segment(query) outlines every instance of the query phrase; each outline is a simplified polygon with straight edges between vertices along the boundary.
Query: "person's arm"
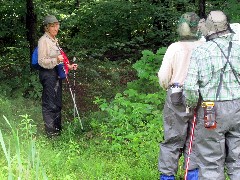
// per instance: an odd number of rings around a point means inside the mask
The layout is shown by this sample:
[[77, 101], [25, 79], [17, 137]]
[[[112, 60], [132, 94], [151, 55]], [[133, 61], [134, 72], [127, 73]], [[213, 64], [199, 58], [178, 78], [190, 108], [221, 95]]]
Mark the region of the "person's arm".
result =
[[199, 66], [197, 62], [198, 62], [198, 58], [199, 54], [197, 51], [193, 51], [190, 62], [188, 70], [187, 76], [184, 82], [183, 90], [186, 97], [186, 102], [187, 106], [192, 107], [196, 107], [198, 100], [199, 96], [198, 89], [199, 91], [199, 86], [198, 81], [199, 83], [198, 74], [198, 68]]
[[167, 50], [163, 58], [163, 60], [160, 68], [158, 72], [159, 83], [162, 88], [167, 89], [170, 84], [171, 79], [173, 71], [172, 73], [172, 64], [171, 64], [173, 60], [174, 56], [174, 52], [172, 46], [170, 45]]

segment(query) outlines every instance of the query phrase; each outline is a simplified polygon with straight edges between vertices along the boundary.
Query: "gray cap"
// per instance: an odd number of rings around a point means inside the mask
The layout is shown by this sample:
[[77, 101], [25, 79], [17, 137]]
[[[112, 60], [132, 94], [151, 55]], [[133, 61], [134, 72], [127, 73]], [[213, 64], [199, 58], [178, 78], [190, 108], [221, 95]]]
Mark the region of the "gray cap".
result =
[[221, 31], [229, 29], [228, 28], [228, 23], [226, 15], [221, 11], [211, 11], [208, 16], [206, 20], [206, 27], [209, 31], [208, 35]]
[[55, 16], [51, 15], [48, 15], [44, 18], [43, 25], [45, 25], [53, 23], [59, 22]]
[[226, 30], [230, 29], [229, 28], [229, 24], [226, 15], [221, 11], [211, 11], [207, 17], [207, 18], [205, 21], [204, 19], [200, 20], [199, 24], [199, 28], [203, 35], [206, 36], [213, 35], [211, 34], [217, 33]]

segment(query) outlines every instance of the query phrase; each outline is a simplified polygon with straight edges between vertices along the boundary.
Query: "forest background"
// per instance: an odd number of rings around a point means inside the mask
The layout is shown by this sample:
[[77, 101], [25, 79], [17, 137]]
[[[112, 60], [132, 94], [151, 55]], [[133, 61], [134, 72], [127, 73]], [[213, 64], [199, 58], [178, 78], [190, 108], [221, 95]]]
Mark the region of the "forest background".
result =
[[[47, 0], [43, 2], [39, 0], [0, 0], [0, 15], [0, 84], [0, 144], [0, 179], [49, 179], [54, 180], [69, 179], [157, 179], [159, 175], [157, 168], [157, 163], [159, 151], [159, 144], [163, 139], [162, 115], [165, 93], [159, 86], [156, 74], [159, 68], [167, 46], [178, 39], [176, 32], [177, 21], [181, 14], [192, 11], [196, 12], [202, 18], [211, 10], [223, 10], [228, 16], [231, 23], [240, 23], [240, 0], [205, 0], [86, 0], [65, 0], [59, 1]], [[79, 67], [77, 71], [69, 74], [70, 83], [64, 81], [63, 98], [63, 120], [64, 130], [61, 136], [53, 139], [48, 139], [44, 134], [43, 123], [41, 115], [41, 93], [42, 89], [38, 79], [38, 72], [30, 67], [30, 62], [32, 51], [37, 45], [38, 38], [42, 35], [40, 29], [44, 15], [53, 14], [60, 20], [61, 25], [58, 37], [60, 45], [67, 54], [70, 61], [75, 57]], [[80, 115], [80, 121], [74, 110], [70, 89], [75, 95], [76, 102]], [[181, 159], [177, 179], [182, 179], [184, 172]]]

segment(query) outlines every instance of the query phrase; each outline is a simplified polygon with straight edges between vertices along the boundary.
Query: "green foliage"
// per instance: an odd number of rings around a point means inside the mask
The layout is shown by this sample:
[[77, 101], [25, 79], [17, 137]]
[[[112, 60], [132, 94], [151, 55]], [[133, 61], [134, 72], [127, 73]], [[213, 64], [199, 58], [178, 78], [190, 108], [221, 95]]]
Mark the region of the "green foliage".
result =
[[[120, 40], [124, 42], [130, 40], [129, 38], [132, 38], [134, 33], [138, 35], [143, 34], [145, 30], [150, 28], [152, 23], [150, 18], [154, 11], [154, 6], [146, 2], [138, 3], [134, 4], [128, 1], [123, 2], [121, 1], [116, 0], [112, 1], [103, 1], [92, 3], [87, 4], [78, 9], [73, 12], [73, 16], [70, 16], [67, 20], [68, 24], [66, 26], [71, 27], [70, 23], [74, 23], [74, 37], [82, 38], [83, 42], [83, 46], [85, 43], [84, 42], [95, 42], [93, 46], [103, 45], [103, 41], [98, 41], [101, 39], [105, 39], [104, 43], [119, 41]], [[73, 41], [77, 41], [74, 38]], [[72, 19], [70, 22], [70, 18]]]
[[158, 80], [157, 73], [160, 67], [162, 60], [163, 57], [166, 50], [166, 47], [162, 47], [164, 48], [160, 48], [155, 55], [152, 51], [146, 50], [142, 52], [143, 55], [140, 60], [133, 64], [133, 68], [137, 71], [137, 74], [140, 79], [140, 81], [130, 82], [128, 85], [129, 88], [139, 89], [142, 92], [148, 93], [153, 92], [157, 92], [159, 89], [159, 85]]
[[[23, 129], [22, 125], [28, 123], [28, 122], [32, 124], [33, 124], [31, 118], [28, 116], [22, 114], [31, 114], [31, 117], [35, 117], [34, 120], [34, 124], [42, 123], [42, 119], [40, 114], [41, 112], [41, 107], [39, 103], [34, 101], [30, 101], [23, 98], [22, 97], [18, 98], [14, 98], [12, 99], [8, 97], [4, 96], [3, 97], [1, 92], [0, 99], [0, 117], [4, 116], [9, 118], [10, 120], [11, 118], [11, 126], [15, 129]], [[1, 129], [8, 132], [9, 131], [9, 127], [3, 119], [0, 122], [0, 129]], [[25, 136], [26, 134], [27, 133], [31, 133], [26, 131], [21, 131]], [[35, 131], [33, 130], [32, 130], [31, 134]], [[20, 118], [18, 117], [22, 117], [22, 119]]]
[[146, 147], [152, 147], [158, 142], [162, 140], [162, 114], [162, 108], [164, 101], [165, 91], [159, 91], [156, 75], [156, 71], [160, 66], [162, 56], [165, 49], [161, 49], [155, 54], [150, 51], [143, 51], [143, 57], [132, 66], [137, 70], [139, 79], [131, 82], [127, 89], [122, 93], [117, 93], [114, 99], [109, 103], [104, 99], [97, 98], [95, 102], [99, 105], [101, 111], [106, 112], [107, 116], [104, 122], [100, 125], [100, 129], [107, 145], [111, 144], [111, 151], [118, 151], [120, 150], [126, 153], [133, 153], [138, 156], [147, 151]]
[[27, 65], [23, 62], [29, 59], [28, 53], [28, 49], [20, 48], [21, 47], [17, 47], [13, 48], [9, 48], [5, 51], [7, 55], [0, 57], [0, 67], [2, 70], [0, 73], [1, 77], [0, 78], [1, 86], [0, 88], [1, 92], [7, 96], [18, 97], [28, 97], [36, 99], [39, 99], [41, 96], [41, 86], [39, 82], [38, 73], [38, 71], [32, 71], [29, 69], [30, 65], [29, 62]]
[[14, 1], [8, 0], [3, 1], [5, 2], [1, 2], [0, 12], [0, 25], [1, 23], [0, 32], [0, 47], [4, 47], [0, 49], [0, 53], [1, 53], [7, 50], [7, 48], [14, 48], [13, 44], [17, 45], [16, 41], [17, 42], [22, 41], [26, 32], [24, 23], [22, 22], [24, 18], [25, 14], [24, 15], [25, 10], [24, 1], [21, 0], [16, 3]]
[[[177, 39], [176, 32], [176, 22], [182, 13], [188, 11], [197, 11], [197, 1], [182, 0], [172, 1], [132, 0], [81, 0], [77, 6], [74, 0], [62, 1], [34, 1], [38, 27], [40, 27], [44, 16], [48, 14], [54, 14], [61, 22], [61, 29], [58, 36], [61, 45], [68, 54], [70, 59], [74, 56], [78, 57], [79, 70], [76, 77], [79, 98], [77, 102], [81, 104], [81, 108], [92, 103], [94, 95], [98, 97], [95, 101], [96, 107], [90, 111], [96, 111], [99, 107], [102, 111], [91, 114], [93, 116], [84, 117], [86, 132], [81, 132], [77, 118], [72, 121], [64, 119], [64, 130], [61, 137], [51, 140], [42, 137], [43, 125], [39, 100], [41, 96], [41, 86], [38, 79], [38, 72], [29, 70], [30, 57], [26, 26], [26, 1], [21, 0], [17, 2], [6, 0], [0, 5], [0, 47], [0, 69], [0, 93], [0, 116], [5, 115], [11, 122], [7, 123], [7, 118], [3, 118], [0, 122], [0, 139], [2, 151], [0, 151], [0, 179], [18, 177], [22, 179], [38, 179], [35, 177], [42, 177], [39, 179], [76, 179], [80, 177], [86, 179], [158, 179], [157, 167], [158, 143], [163, 140], [161, 115], [164, 101], [165, 93], [159, 86], [156, 74], [161, 64], [162, 57], [165, 51], [164, 47]], [[221, 1], [206, 1], [206, 12], [218, 9], [224, 10], [230, 18], [232, 23], [240, 21], [238, 0]], [[72, 107], [71, 97], [65, 95], [63, 117], [69, 117], [67, 113], [71, 113], [70, 106]], [[36, 124], [38, 124], [40, 133], [36, 133]], [[110, 59], [119, 61], [114, 63], [107, 61]], [[38, 31], [38, 39], [43, 33]], [[128, 68], [130, 63], [134, 63], [132, 68]], [[29, 101], [31, 99], [37, 100], [37, 102]], [[138, 77], [136, 81], [135, 70]], [[18, 98], [23, 97], [30, 99]]]
[[[148, 1], [150, 0], [134, 1], [117, 0], [109, 1], [79, 1], [78, 6], [74, 0], [56, 2], [50, 1], [43, 1], [35, 0], [34, 4], [37, 21], [38, 31], [37, 35], [38, 39], [42, 34], [39, 30], [45, 15], [54, 13], [61, 22], [61, 30], [58, 36], [61, 45], [70, 57], [75, 56], [91, 61], [94, 59], [101, 59], [122, 60], [127, 59], [133, 62], [140, 58], [142, 50], [147, 49], [154, 51], [160, 47], [168, 46], [169, 44], [177, 39], [176, 32], [176, 23], [180, 15], [184, 12], [189, 11], [193, 11], [197, 12], [197, 2], [189, 1]], [[29, 43], [27, 37], [28, 30], [26, 28], [26, 2], [21, 0], [17, 4], [8, 0], [3, 2], [0, 8], [0, 20], [1, 24], [0, 31], [0, 43], [1, 47], [0, 66], [1, 70], [0, 74], [1, 90], [7, 95], [22, 96], [39, 99], [41, 88], [34, 73], [29, 70], [30, 55], [29, 50]], [[234, 5], [240, 3], [236, 0], [232, 0], [223, 2], [217, 1], [206, 1], [206, 10], [207, 12], [213, 9], [220, 9], [225, 10], [232, 22], [239, 22], [238, 6]]]
[[28, 139], [34, 136], [35, 134], [36, 136], [37, 128], [37, 127], [33, 120], [33, 118], [32, 120], [28, 114], [24, 114], [26, 115], [21, 115], [19, 116], [23, 118], [20, 123], [19, 126], [19, 128], [21, 136]]
[[239, 0], [230, 0], [228, 1], [224, 1], [226, 2], [222, 4], [222, 8], [221, 8], [227, 15], [231, 23], [239, 23], [240, 21], [240, 17], [239, 13], [235, 13], [240, 11], [240, 4]]

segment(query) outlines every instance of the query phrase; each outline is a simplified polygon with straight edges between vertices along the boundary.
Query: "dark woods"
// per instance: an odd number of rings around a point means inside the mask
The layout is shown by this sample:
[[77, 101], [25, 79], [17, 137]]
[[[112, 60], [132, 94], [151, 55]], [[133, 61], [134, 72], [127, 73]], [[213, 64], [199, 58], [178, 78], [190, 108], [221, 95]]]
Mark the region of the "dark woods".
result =
[[[190, 11], [194, 11], [202, 17], [209, 11], [213, 9], [220, 9], [225, 11], [231, 18], [233, 22], [239, 22], [239, 6], [235, 6], [240, 2], [237, 0], [222, 1], [218, 0], [211, 1], [203, 0], [140, 0], [111, 0], [107, 1], [83, 0], [50, 1], [30, 0], [22, 0], [17, 3], [8, 0], [3, 2], [0, 8], [1, 29], [0, 34], [0, 67], [2, 70], [0, 73], [0, 81], [11, 80], [10, 85], [11, 89], [20, 89], [17, 84], [21, 84], [21, 89], [28, 89], [30, 65], [30, 56], [37, 43], [38, 38], [43, 34], [40, 30], [43, 17], [48, 14], [54, 14], [60, 21], [61, 25], [58, 37], [61, 45], [67, 53], [70, 58], [74, 56], [78, 57], [79, 59], [98, 60], [122, 61], [126, 59], [131, 62], [135, 62], [142, 56], [141, 51], [147, 49], [156, 52], [159, 48], [167, 46], [178, 38], [175, 30], [178, 17], [184, 12]], [[6, 90], [7, 93], [13, 90]]]

